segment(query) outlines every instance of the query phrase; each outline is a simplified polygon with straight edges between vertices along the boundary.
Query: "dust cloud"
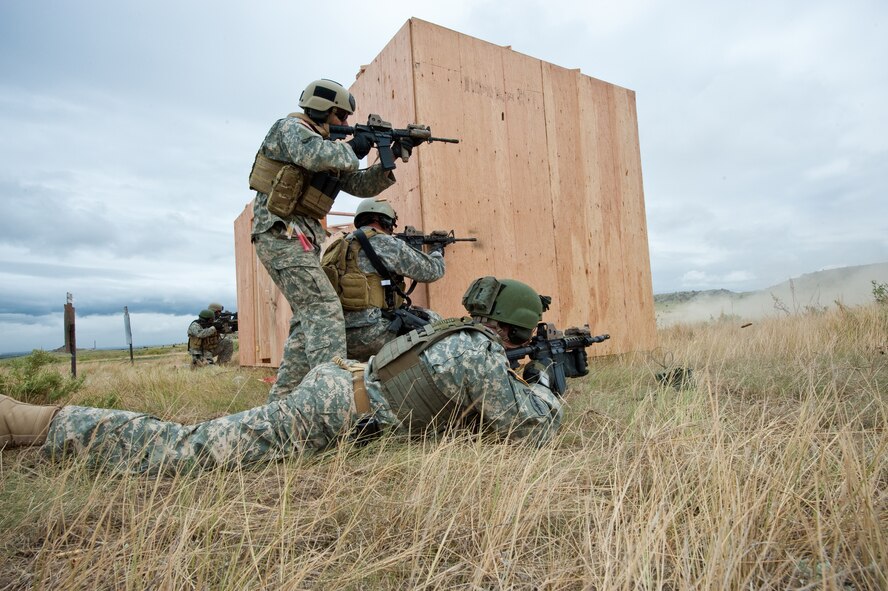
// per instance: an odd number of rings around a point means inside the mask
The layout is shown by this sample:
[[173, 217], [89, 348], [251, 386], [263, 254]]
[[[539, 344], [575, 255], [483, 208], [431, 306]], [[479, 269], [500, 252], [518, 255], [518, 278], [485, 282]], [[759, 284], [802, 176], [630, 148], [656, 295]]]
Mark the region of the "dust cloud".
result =
[[679, 324], [724, 319], [751, 321], [766, 317], [817, 311], [835, 307], [838, 302], [846, 306], [857, 306], [874, 302], [872, 281], [888, 284], [888, 262], [870, 265], [838, 268], [803, 275], [763, 290], [739, 293], [722, 290], [655, 295], [657, 326], [664, 327]]

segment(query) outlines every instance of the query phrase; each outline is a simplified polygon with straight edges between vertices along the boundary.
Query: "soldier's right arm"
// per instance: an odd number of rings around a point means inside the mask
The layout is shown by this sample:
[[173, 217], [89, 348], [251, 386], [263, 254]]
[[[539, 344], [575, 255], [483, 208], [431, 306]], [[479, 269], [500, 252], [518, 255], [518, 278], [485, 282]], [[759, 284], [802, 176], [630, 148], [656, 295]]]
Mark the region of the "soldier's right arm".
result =
[[351, 147], [343, 142], [326, 140], [318, 134], [306, 127], [298, 118], [290, 117], [278, 121], [268, 134], [261, 150], [266, 157], [276, 160], [291, 162], [312, 172], [331, 171], [353, 172], [359, 169], [359, 161]]
[[502, 363], [497, 362], [497, 367], [490, 367], [491, 385], [484, 393], [482, 411], [485, 423], [492, 426], [499, 435], [509, 439], [525, 439], [541, 446], [549, 442], [560, 427], [563, 417], [562, 403], [551, 391], [539, 384], [528, 384], [522, 380]]

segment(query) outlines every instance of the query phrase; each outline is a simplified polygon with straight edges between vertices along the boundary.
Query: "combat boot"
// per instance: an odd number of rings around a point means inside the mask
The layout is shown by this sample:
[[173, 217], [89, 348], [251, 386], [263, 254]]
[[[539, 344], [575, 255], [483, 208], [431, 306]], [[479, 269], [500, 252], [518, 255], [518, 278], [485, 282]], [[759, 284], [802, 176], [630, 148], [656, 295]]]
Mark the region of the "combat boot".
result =
[[19, 402], [7, 396], [0, 395], [0, 450], [7, 446], [13, 447], [23, 445], [40, 445], [45, 441], [50, 423], [61, 407], [53, 405], [49, 406], [36, 405]]

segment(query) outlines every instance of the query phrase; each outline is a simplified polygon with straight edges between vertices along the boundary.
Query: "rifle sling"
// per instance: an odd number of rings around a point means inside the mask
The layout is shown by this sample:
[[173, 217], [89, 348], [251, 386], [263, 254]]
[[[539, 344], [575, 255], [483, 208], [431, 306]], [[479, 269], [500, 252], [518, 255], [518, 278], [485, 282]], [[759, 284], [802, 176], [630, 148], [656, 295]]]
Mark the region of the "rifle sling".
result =
[[391, 281], [392, 277], [390, 272], [374, 250], [369, 240], [362, 230], [359, 228], [354, 231], [354, 236], [358, 241], [377, 273], [384, 279]]
[[[389, 281], [389, 285], [385, 288], [387, 304], [389, 308], [394, 308], [394, 298], [391, 294], [392, 290], [396, 292], [410, 304], [410, 298], [398, 288], [392, 274], [387, 268], [373, 248], [369, 240], [362, 230], [358, 228], [353, 233], [376, 271], [382, 278]], [[412, 290], [408, 290], [408, 294]]]

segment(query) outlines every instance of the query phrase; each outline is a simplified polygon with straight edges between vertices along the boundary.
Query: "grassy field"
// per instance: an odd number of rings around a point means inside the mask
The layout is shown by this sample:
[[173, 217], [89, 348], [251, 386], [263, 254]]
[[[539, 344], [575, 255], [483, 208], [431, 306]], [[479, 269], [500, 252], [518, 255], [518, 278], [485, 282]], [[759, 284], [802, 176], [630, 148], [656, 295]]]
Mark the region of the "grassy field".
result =
[[[49, 465], [33, 449], [0, 451], [0, 589], [881, 589], [888, 586], [888, 306], [875, 305], [760, 321], [742, 329], [739, 321], [677, 326], [660, 331], [660, 348], [652, 353], [593, 360], [591, 375], [571, 382], [566, 425], [555, 444], [542, 449], [481, 443], [465, 435], [432, 442], [384, 438], [358, 450], [344, 446], [323, 456], [242, 469], [162, 477], [99, 475], [77, 461]], [[81, 360], [82, 382], [65, 395], [66, 402], [146, 411], [188, 423], [263, 403], [272, 371], [212, 367], [192, 373], [182, 350], [136, 358]], [[661, 385], [657, 373], [683, 367], [687, 378]], [[64, 374], [68, 361], [64, 356], [48, 366]], [[9, 389], [13, 365], [0, 364]]]

